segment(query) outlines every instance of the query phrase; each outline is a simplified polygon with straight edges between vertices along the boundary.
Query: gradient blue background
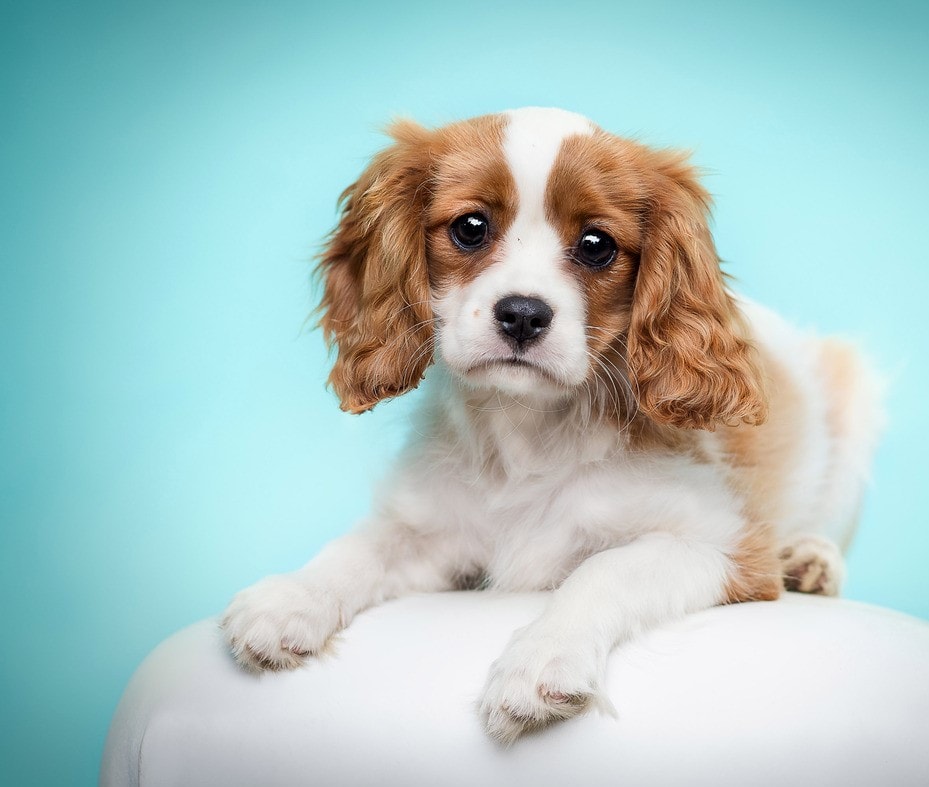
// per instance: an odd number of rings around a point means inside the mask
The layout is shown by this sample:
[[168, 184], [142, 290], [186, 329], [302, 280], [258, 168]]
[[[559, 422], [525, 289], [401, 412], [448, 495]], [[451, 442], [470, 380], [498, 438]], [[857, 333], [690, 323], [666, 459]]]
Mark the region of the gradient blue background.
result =
[[366, 510], [369, 489], [402, 435], [415, 394], [358, 419], [341, 414], [324, 385], [328, 360], [319, 335], [304, 322], [316, 299], [307, 280], [311, 256], [335, 220], [335, 198], [382, 143], [377, 129], [393, 115], [408, 114], [429, 125], [524, 104], [555, 105], [585, 113], [607, 128], [656, 144], [692, 147], [715, 197], [717, 244], [741, 290], [805, 324], [860, 337], [895, 381], [889, 400], [891, 419], [852, 560], [847, 595], [929, 618], [929, 507], [926, 328], [929, 105], [929, 13], [924, 3], [847, 3], [537, 2], [523, 6], [475, 1], [455, 4], [296, 3], [4, 4], [0, 21], [0, 264], [0, 583], [0, 721], [0, 782], [12, 785], [93, 784], [109, 719], [134, 667], [159, 641], [180, 627], [220, 611], [232, 593], [267, 573], [295, 568]]

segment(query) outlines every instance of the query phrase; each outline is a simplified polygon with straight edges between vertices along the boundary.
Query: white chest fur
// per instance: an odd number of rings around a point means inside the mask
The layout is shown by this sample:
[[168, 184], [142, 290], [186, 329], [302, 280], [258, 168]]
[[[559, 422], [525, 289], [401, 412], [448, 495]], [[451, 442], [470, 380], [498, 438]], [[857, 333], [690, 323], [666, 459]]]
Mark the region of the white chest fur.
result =
[[464, 572], [484, 573], [491, 586], [507, 590], [553, 589], [588, 556], [658, 530], [728, 549], [733, 546], [741, 526], [740, 505], [726, 485], [718, 467], [679, 454], [629, 451], [622, 433], [612, 424], [582, 426], [583, 413], [571, 413], [553, 403], [535, 406], [495, 396], [483, 402], [469, 402], [440, 383], [436, 387], [432, 413], [441, 417], [424, 423], [417, 440], [386, 485], [380, 513], [387, 521], [401, 521], [415, 534], [442, 531], [441, 548], [449, 551], [448, 562], [467, 567]]

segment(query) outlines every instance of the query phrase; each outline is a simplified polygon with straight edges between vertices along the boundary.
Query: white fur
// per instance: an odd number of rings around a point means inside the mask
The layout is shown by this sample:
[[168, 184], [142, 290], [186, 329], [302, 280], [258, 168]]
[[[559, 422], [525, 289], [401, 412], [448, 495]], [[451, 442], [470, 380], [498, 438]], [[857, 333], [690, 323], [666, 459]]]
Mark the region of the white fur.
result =
[[[463, 576], [482, 575], [487, 586], [503, 590], [555, 590], [545, 614], [516, 634], [492, 668], [478, 709], [490, 735], [509, 743], [522, 733], [599, 704], [607, 654], [618, 643], [647, 628], [723, 601], [733, 557], [746, 524], [742, 501], [728, 483], [718, 435], [706, 432], [703, 438], [711, 463], [668, 452], [631, 452], [624, 431], [592, 418], [577, 392], [587, 373], [584, 300], [577, 284], [563, 271], [561, 242], [545, 218], [542, 202], [547, 177], [564, 137], [590, 131], [589, 121], [567, 113], [532, 109], [511, 114], [504, 149], [518, 189], [519, 208], [500, 259], [468, 285], [435, 297], [435, 311], [441, 325], [436, 364], [427, 377], [430, 393], [413, 438], [380, 491], [372, 517], [358, 531], [335, 542], [300, 571], [263, 581], [235, 596], [223, 622], [237, 658], [255, 669], [295, 666], [306, 653], [318, 653], [332, 635], [364, 608], [404, 593], [451, 589]], [[847, 518], [847, 498], [857, 499], [873, 441], [876, 405], [862, 382], [863, 423], [860, 435], [847, 437], [841, 467], [830, 465], [831, 439], [824, 426], [827, 392], [815, 369], [819, 340], [789, 327], [769, 312], [743, 304], [758, 341], [781, 357], [802, 390], [805, 441], [795, 447], [795, 470], [786, 492], [784, 535], [835, 528]], [[556, 313], [550, 330], [526, 353], [542, 370], [474, 366], [509, 353], [493, 323], [492, 304], [509, 293], [546, 299]]]

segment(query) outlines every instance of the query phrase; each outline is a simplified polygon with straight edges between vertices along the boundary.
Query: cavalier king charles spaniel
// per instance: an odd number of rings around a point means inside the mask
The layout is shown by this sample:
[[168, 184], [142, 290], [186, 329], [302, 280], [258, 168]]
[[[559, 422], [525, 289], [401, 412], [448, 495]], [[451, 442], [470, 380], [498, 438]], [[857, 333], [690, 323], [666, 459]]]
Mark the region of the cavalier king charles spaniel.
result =
[[268, 577], [234, 596], [222, 623], [237, 661], [253, 670], [290, 669], [319, 652], [359, 611], [403, 594], [470, 588], [552, 592], [545, 613], [514, 635], [490, 670], [478, 707], [486, 731], [502, 743], [607, 702], [602, 693], [607, 657], [615, 646], [651, 628], [714, 605], [777, 598], [784, 589], [835, 596], [843, 578], [842, 552], [852, 535], [881, 421], [878, 379], [853, 345], [796, 330], [772, 313], [729, 292], [708, 227], [709, 198], [685, 156], [613, 136], [579, 114], [529, 107], [429, 130], [404, 120], [389, 128], [393, 141], [343, 194], [341, 218], [320, 259], [322, 329], [338, 353], [329, 379], [345, 411], [359, 414], [428, 380], [418, 426], [387, 480], [369, 519], [296, 572]]

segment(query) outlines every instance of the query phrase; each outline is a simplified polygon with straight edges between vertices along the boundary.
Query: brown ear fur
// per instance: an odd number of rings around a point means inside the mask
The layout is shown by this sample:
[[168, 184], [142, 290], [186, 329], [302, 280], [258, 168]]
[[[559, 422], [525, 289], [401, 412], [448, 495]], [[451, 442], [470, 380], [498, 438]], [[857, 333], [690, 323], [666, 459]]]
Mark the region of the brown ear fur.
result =
[[628, 341], [628, 368], [637, 387], [640, 409], [655, 421], [679, 427], [713, 429], [717, 424], [762, 423], [766, 415], [766, 402], [752, 347], [742, 338], [739, 313], [725, 287], [707, 220], [709, 199], [683, 155], [657, 151], [655, 156], [652, 212], [648, 222], [634, 294]]
[[341, 400], [341, 409], [354, 413], [364, 412], [383, 399], [396, 396], [416, 387], [432, 358], [433, 331], [423, 221], [429, 169], [431, 132], [409, 121], [399, 121], [388, 129], [396, 143], [378, 154], [356, 182], [343, 192], [341, 220], [321, 256], [318, 271], [325, 281], [320, 320], [328, 344], [337, 346], [338, 355], [328, 380]]

